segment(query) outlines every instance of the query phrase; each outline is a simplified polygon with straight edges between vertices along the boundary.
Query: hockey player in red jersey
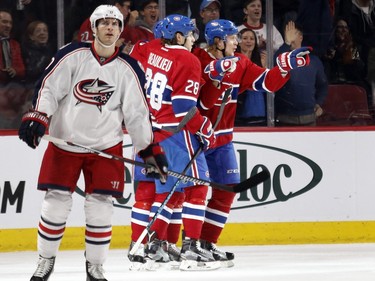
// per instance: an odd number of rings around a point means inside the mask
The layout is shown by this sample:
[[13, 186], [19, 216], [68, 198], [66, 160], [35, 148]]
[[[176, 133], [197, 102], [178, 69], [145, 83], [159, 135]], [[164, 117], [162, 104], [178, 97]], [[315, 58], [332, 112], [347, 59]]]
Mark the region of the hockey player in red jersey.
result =
[[[225, 102], [223, 114], [215, 130], [216, 143], [208, 149], [205, 153], [211, 179], [216, 182], [229, 185], [239, 183], [240, 179], [238, 166], [232, 141], [237, 99], [238, 95], [247, 89], [275, 92], [283, 86], [289, 79], [289, 71], [294, 68], [309, 65], [309, 48], [305, 47], [280, 55], [277, 61], [279, 65], [271, 69], [266, 69], [258, 66], [252, 62], [245, 56], [239, 53], [235, 53], [238, 44], [237, 37], [238, 31], [236, 26], [231, 21], [225, 20], [212, 20], [205, 26], [205, 37], [208, 44], [207, 49], [194, 48], [193, 52], [199, 59], [203, 67], [208, 65], [203, 71], [203, 76], [206, 81], [213, 79], [232, 88], [228, 100], [223, 100], [224, 93], [217, 94], [202, 89], [199, 102], [201, 115], [208, 117], [213, 124], [217, 120], [220, 107]], [[233, 266], [234, 253], [220, 251], [216, 244], [229, 215], [231, 206], [236, 194], [212, 188], [212, 195], [208, 202], [200, 239], [203, 248], [211, 251], [217, 259], [221, 261], [222, 266], [227, 267]], [[214, 70], [218, 67], [217, 59], [229, 56], [235, 56], [241, 59], [236, 63], [236, 68], [226, 75], [215, 74]]]
[[[72, 43], [59, 50], [39, 81], [33, 100], [33, 108], [23, 116], [18, 136], [31, 147], [36, 149], [48, 126], [50, 136], [74, 142], [106, 152], [121, 156], [123, 152], [122, 145], [123, 137], [122, 124], [124, 123], [136, 150], [145, 161], [153, 166], [147, 172], [151, 175], [158, 175], [161, 181], [166, 181], [168, 163], [163, 150], [158, 144], [153, 142], [153, 136], [148, 107], [143, 91], [144, 73], [135, 60], [120, 52], [115, 44], [123, 28], [123, 16], [116, 7], [109, 5], [101, 5], [95, 9], [90, 18], [91, 25], [95, 38], [93, 43]], [[66, 227], [66, 222], [73, 203], [72, 194], [82, 171], [85, 182], [85, 199], [84, 208], [86, 220], [85, 243], [86, 273], [87, 281], [106, 280], [103, 274], [103, 264], [107, 257], [112, 231], [113, 197], [122, 197], [124, 186], [124, 166], [122, 162], [104, 158], [94, 154], [87, 153], [73, 147], [49, 143], [44, 155], [38, 181], [38, 189], [46, 192], [43, 202], [38, 229], [38, 248], [39, 258], [37, 268], [30, 281], [47, 281], [54, 268], [55, 258]]]
[[[211, 123], [197, 112], [180, 132], [173, 134], [164, 130], [163, 127], [176, 127], [190, 110], [196, 106], [201, 84], [201, 66], [196, 57], [190, 53], [194, 40], [195, 25], [189, 18], [179, 15], [170, 15], [163, 20], [162, 27], [162, 39], [153, 40], [147, 43], [143, 42], [135, 45], [130, 55], [140, 61], [145, 69], [147, 96], [152, 116], [155, 137], [160, 143], [164, 149], [171, 166], [178, 171], [182, 171], [200, 145], [209, 148], [215, 141], [211, 128]], [[198, 241], [203, 220], [207, 187], [199, 185], [191, 186], [191, 183], [180, 182], [175, 192], [168, 202], [166, 207], [152, 226], [151, 230], [156, 232], [157, 238], [153, 240], [147, 245], [148, 253], [153, 252], [161, 245], [161, 241], [167, 239], [167, 227], [172, 219], [173, 211], [182, 207], [192, 215], [182, 218], [186, 234], [181, 253], [182, 261], [180, 269], [189, 271], [191, 263], [195, 269], [200, 259], [201, 268], [211, 268], [217, 265], [211, 253], [202, 249]], [[163, 185], [156, 182], [156, 195], [153, 201], [152, 183], [140, 182], [136, 195], [136, 202], [133, 207], [132, 216], [132, 245], [144, 228], [146, 222], [145, 218], [151, 205], [151, 218], [176, 183], [176, 179], [168, 178], [167, 183]], [[199, 154], [187, 174], [204, 179], [208, 178], [208, 172], [204, 156]], [[143, 243], [134, 256], [128, 256], [132, 262], [132, 269], [137, 269], [144, 261], [144, 247]], [[212, 83], [206, 83], [203, 87], [220, 92]]]

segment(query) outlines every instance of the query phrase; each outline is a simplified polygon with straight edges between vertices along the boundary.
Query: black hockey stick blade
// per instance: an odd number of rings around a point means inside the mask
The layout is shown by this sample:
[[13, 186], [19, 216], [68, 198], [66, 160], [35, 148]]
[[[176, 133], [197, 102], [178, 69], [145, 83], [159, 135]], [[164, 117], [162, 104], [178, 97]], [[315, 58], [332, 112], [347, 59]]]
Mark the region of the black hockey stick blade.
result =
[[264, 170], [252, 176], [246, 180], [234, 186], [233, 187], [233, 192], [238, 193], [255, 187], [270, 178], [270, 174], [268, 170]]

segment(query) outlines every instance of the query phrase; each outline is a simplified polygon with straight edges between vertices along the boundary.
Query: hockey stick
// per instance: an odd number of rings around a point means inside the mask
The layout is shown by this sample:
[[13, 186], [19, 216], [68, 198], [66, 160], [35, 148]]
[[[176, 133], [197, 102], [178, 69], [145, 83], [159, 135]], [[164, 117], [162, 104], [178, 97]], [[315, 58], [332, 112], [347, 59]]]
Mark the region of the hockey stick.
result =
[[[231, 192], [238, 193], [254, 187], [268, 179], [270, 175], [268, 171], [263, 171], [234, 186], [230, 186], [201, 179], [170, 170], [168, 170], [167, 174], [174, 177], [184, 181], [189, 181], [198, 184], [209, 186], [223, 190]], [[153, 166], [146, 163], [115, 155], [99, 150], [68, 141], [56, 138], [49, 135], [44, 135], [42, 139], [61, 145], [65, 145], [75, 147], [87, 152], [89, 152], [105, 158], [111, 159], [135, 165], [146, 168], [150, 168]]]
[[192, 107], [184, 117], [176, 128], [172, 127], [164, 126], [163, 125], [161, 129], [175, 134], [176, 133], [180, 132], [191, 119], [196, 113], [198, 109], [194, 106], [195, 107]]
[[[158, 208], [151, 220], [148, 223], [143, 231], [140, 235], [137, 240], [133, 245], [129, 252], [129, 256], [133, 256], [135, 254], [146, 235], [150, 233], [150, 230], [152, 226], [163, 210], [166, 205], [167, 204], [177, 188], [182, 179], [178, 179], [173, 186], [166, 197]], [[190, 161], [189, 162], [181, 173], [181, 175], [185, 175], [202, 150], [201, 151], [201, 146], [194, 154]]]

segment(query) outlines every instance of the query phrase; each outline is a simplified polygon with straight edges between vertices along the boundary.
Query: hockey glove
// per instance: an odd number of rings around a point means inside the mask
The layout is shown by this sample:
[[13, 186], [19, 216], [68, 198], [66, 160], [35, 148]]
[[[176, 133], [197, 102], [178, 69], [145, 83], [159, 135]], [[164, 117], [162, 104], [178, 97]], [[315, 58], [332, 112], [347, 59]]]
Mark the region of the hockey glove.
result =
[[310, 61], [309, 53], [313, 50], [312, 49], [311, 47], [302, 47], [294, 50], [290, 52], [285, 52], [279, 55], [278, 56], [276, 60], [278, 66], [283, 76], [285, 76], [289, 71], [298, 67], [301, 67], [309, 65]]
[[209, 78], [213, 81], [221, 82], [226, 73], [235, 71], [236, 67], [236, 62], [240, 59], [237, 57], [232, 56], [230, 57], [225, 57], [221, 59], [217, 59], [212, 61], [205, 67], [204, 72], [208, 74]]
[[139, 156], [143, 159], [145, 163], [149, 164], [152, 167], [146, 168], [146, 176], [148, 177], [155, 178], [159, 179], [161, 183], [165, 183], [167, 179], [168, 166], [168, 162], [163, 149], [160, 145], [156, 143], [153, 143], [143, 150], [139, 152]]
[[214, 145], [216, 141], [216, 137], [212, 128], [212, 124], [208, 118], [204, 116], [203, 118], [203, 122], [200, 128], [196, 133], [200, 142], [201, 142], [203, 146], [203, 150], [207, 150], [208, 149]]
[[34, 149], [39, 145], [41, 137], [45, 134], [46, 129], [48, 126], [49, 120], [46, 114], [44, 113], [33, 110], [30, 110], [23, 115], [21, 124], [19, 130], [18, 134], [20, 139], [27, 143], [27, 145]]

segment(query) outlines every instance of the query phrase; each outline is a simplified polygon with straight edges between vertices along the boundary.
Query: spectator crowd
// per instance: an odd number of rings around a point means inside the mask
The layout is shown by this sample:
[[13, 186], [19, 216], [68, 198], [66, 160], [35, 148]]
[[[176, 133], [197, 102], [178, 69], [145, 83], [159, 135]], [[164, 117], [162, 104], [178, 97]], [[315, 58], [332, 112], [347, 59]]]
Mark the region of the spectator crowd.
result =
[[[358, 85], [365, 90], [369, 113], [373, 121], [375, 82], [375, 13], [373, 0], [273, 0], [273, 39], [267, 38], [266, 5], [265, 0], [216, 0], [212, 1], [190, 0], [177, 1], [165, 0], [165, 15], [181, 14], [194, 19], [199, 31], [199, 37], [195, 45], [202, 48], [206, 47], [205, 25], [212, 20], [226, 19], [236, 23], [241, 39], [237, 51], [243, 53], [254, 63], [263, 67], [267, 66], [267, 44], [272, 44], [273, 57], [286, 50], [292, 50], [299, 45], [312, 47], [313, 63], [306, 69], [297, 69], [291, 72], [291, 81], [276, 93], [271, 93], [246, 90], [238, 97], [238, 105], [235, 126], [267, 126], [268, 111], [274, 111], [275, 126], [296, 125], [317, 125], [320, 116], [325, 114], [323, 105], [329, 94], [330, 84]], [[0, 129], [17, 129], [22, 115], [30, 106], [35, 84], [59, 47], [57, 44], [59, 32], [56, 21], [57, 1], [27, 0], [16, 1], [6, 0], [0, 2], [0, 38], [2, 50], [0, 54]], [[63, 1], [64, 6], [64, 43], [79, 41], [93, 41], [89, 17], [97, 5], [106, 4], [116, 5], [124, 16], [125, 27], [116, 44], [127, 54], [138, 40], [150, 41], [155, 38], [153, 31], [161, 13], [158, 0], [127, 1], [115, 0]], [[275, 107], [266, 106], [269, 95], [275, 99]], [[311, 75], [315, 73], [310, 82], [306, 81], [305, 70]], [[294, 122], [285, 122], [286, 117]]]

